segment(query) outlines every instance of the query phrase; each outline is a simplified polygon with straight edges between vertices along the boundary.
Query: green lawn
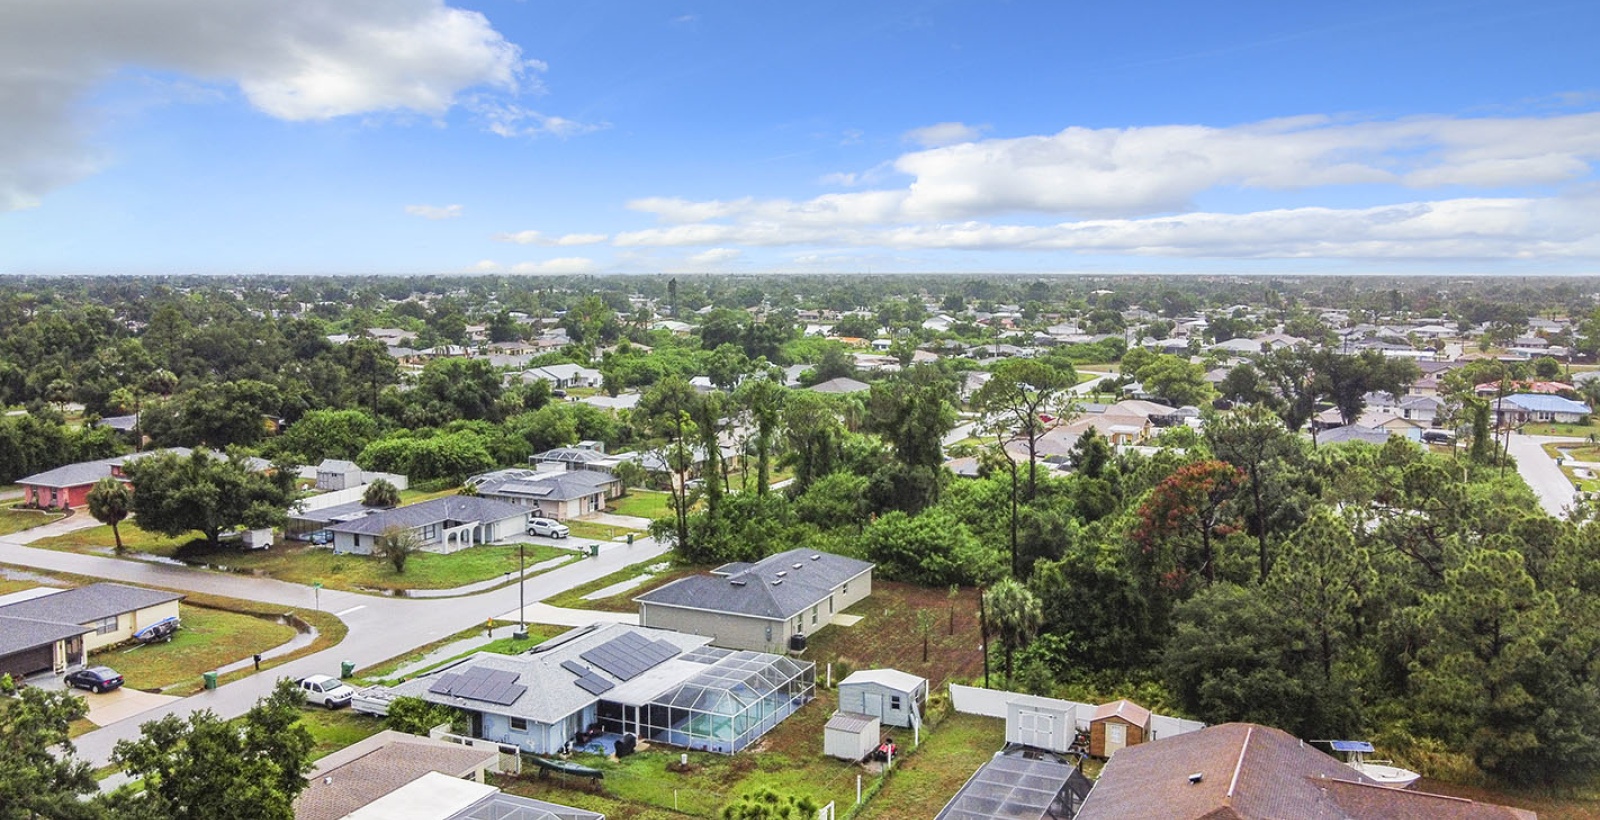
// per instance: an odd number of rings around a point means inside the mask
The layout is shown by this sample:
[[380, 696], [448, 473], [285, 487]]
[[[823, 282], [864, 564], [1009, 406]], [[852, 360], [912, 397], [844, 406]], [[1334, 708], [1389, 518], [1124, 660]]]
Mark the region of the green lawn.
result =
[[[645, 591], [675, 579], [704, 571], [707, 567], [670, 568], [670, 558], [663, 557], [629, 566], [596, 580], [545, 599], [545, 603], [559, 607], [573, 609], [590, 609], [625, 612], [637, 611], [638, 606], [631, 599]], [[613, 597], [597, 600], [587, 600], [583, 596], [605, 587], [649, 573], [649, 567], [665, 563], [669, 568], [640, 585]]]
[[314, 742], [312, 759], [318, 759], [372, 736], [384, 728], [382, 718], [363, 714], [348, 708], [333, 710], [306, 706], [298, 722], [310, 731]]
[[607, 541], [626, 536], [630, 532], [638, 535], [644, 531], [586, 521], [569, 520], [564, 522], [569, 528], [572, 536]]
[[400, 502], [402, 506], [442, 497], [451, 496], [459, 494], [460, 487], [451, 487], [443, 489], [427, 492], [411, 489], [400, 491]]
[[12, 506], [0, 507], [0, 536], [9, 535], [43, 525], [64, 518], [65, 513], [22, 509]]
[[113, 667], [123, 675], [128, 686], [143, 689], [164, 689], [179, 683], [189, 690], [199, 683], [202, 672], [246, 658], [289, 641], [295, 634], [294, 627], [241, 613], [188, 605], [181, 608], [183, 627], [170, 642], [109, 648], [94, 655], [94, 662]]
[[[521, 653], [538, 644], [568, 631], [569, 627], [531, 623], [527, 624], [528, 639], [518, 640], [510, 636], [515, 622], [495, 621], [495, 631], [504, 636], [472, 649], [446, 658], [442, 658], [414, 674], [421, 674], [460, 658], [479, 652], [490, 652], [509, 655]], [[386, 682], [398, 668], [417, 662], [445, 645], [482, 634], [483, 627], [475, 626], [448, 637], [432, 642], [409, 653], [359, 670], [356, 677], [368, 683]]]
[[[520, 564], [516, 545], [494, 545], [474, 547], [451, 554], [417, 553], [409, 559], [404, 573], [396, 573], [390, 564], [375, 556], [336, 555], [330, 550], [297, 543], [260, 550], [246, 550], [230, 544], [214, 551], [201, 539], [154, 536], [138, 529], [134, 524], [122, 524], [123, 540], [129, 550], [237, 571], [261, 574], [291, 582], [308, 584], [319, 581], [328, 588], [354, 590], [446, 589], [513, 574]], [[82, 552], [100, 552], [113, 545], [110, 527], [102, 526], [41, 540], [35, 546]], [[526, 548], [526, 564], [531, 565], [557, 557], [575, 555], [572, 551], [532, 542]]]
[[923, 746], [896, 768], [877, 794], [857, 817], [866, 820], [922, 820], [935, 816], [988, 755], [1004, 746], [1004, 722], [998, 719], [953, 713], [926, 735]]
[[1530, 423], [1518, 428], [1520, 432], [1531, 435], [1552, 436], [1560, 436], [1583, 439], [1587, 439], [1591, 435], [1600, 436], [1600, 416], [1592, 416], [1588, 424], [1580, 424]]
[[610, 511], [620, 515], [633, 516], [653, 519], [668, 516], [670, 512], [671, 497], [668, 492], [634, 489], [625, 496], [611, 501], [608, 506]]

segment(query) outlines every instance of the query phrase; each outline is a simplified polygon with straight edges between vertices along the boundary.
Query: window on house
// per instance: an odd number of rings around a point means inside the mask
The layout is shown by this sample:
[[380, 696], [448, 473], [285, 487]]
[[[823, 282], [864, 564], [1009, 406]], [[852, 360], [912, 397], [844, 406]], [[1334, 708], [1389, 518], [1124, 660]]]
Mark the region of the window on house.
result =
[[898, 695], [892, 695], [890, 698], [890, 708], [893, 710], [899, 710], [902, 708], [901, 703], [901, 697]]
[[814, 605], [811, 614], [812, 624], [815, 625], [818, 623], [818, 607]]
[[109, 634], [117, 631], [119, 623], [119, 616], [112, 616], [107, 618], [102, 619], [96, 623], [96, 634], [101, 635]]
[[359, 548], [361, 545], [361, 538], [360, 534], [354, 534], [353, 537], [353, 546]]
[[849, 588], [848, 582], [843, 583], [843, 593], [848, 594]]
[[430, 542], [438, 539], [439, 527], [437, 524], [431, 524], [423, 527], [421, 531], [421, 539], [425, 542]]
[[510, 720], [510, 726], [511, 730], [521, 732], [526, 732], [528, 728], [527, 720], [523, 718], [512, 717]]

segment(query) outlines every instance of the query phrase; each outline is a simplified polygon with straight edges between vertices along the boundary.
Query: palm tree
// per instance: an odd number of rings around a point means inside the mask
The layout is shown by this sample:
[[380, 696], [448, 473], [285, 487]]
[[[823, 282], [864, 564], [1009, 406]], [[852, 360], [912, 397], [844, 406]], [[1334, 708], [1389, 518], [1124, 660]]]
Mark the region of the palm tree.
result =
[[984, 595], [989, 622], [996, 629], [1004, 650], [1005, 670], [1008, 686], [1013, 678], [1013, 656], [1015, 651], [1023, 648], [1035, 637], [1043, 622], [1042, 609], [1039, 600], [1022, 584], [1013, 578], [1007, 578], [995, 584]]
[[120, 555], [126, 550], [120, 536], [119, 524], [129, 516], [131, 505], [131, 493], [126, 485], [114, 477], [106, 476], [98, 481], [87, 495], [87, 503], [90, 514], [97, 520], [112, 527], [115, 543], [115, 552]]

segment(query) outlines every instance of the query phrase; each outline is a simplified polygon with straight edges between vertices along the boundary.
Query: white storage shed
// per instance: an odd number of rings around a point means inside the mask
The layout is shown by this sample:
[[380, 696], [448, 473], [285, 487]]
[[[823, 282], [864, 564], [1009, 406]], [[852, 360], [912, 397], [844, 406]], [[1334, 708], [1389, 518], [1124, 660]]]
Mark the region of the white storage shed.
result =
[[1075, 706], [1069, 702], [1050, 698], [1020, 696], [1006, 704], [1006, 741], [1010, 743], [1061, 753], [1066, 753], [1074, 741], [1077, 731]]
[[856, 761], [864, 760], [878, 745], [881, 732], [881, 724], [879, 718], [867, 715], [844, 712], [836, 712], [825, 725], [824, 754], [841, 759]]
[[913, 720], [920, 721], [925, 710], [928, 691], [927, 679], [893, 669], [858, 670], [842, 680], [838, 686], [840, 710], [879, 717], [884, 725], [909, 728], [913, 726]]

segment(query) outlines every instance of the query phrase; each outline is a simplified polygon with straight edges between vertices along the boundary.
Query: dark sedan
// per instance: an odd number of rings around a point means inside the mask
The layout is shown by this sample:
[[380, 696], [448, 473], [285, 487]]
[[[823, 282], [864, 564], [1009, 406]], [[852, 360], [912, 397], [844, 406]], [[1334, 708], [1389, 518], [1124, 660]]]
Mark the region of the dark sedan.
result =
[[99, 666], [87, 668], [70, 673], [65, 676], [66, 683], [73, 687], [92, 690], [97, 693], [101, 693], [121, 687], [124, 681], [122, 676], [110, 667]]

